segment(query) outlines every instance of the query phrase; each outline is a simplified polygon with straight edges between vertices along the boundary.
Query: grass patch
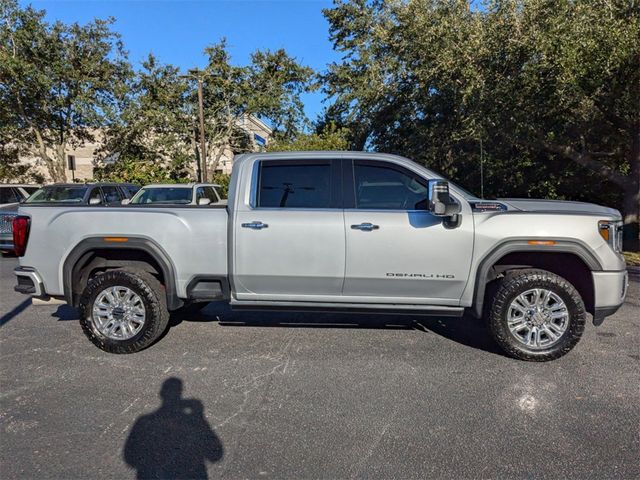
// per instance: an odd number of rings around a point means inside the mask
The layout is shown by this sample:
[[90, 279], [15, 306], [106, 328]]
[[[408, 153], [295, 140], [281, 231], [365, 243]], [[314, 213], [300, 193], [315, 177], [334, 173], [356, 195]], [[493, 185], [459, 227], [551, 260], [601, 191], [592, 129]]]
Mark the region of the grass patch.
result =
[[632, 266], [640, 266], [640, 253], [638, 252], [623, 252], [627, 265]]

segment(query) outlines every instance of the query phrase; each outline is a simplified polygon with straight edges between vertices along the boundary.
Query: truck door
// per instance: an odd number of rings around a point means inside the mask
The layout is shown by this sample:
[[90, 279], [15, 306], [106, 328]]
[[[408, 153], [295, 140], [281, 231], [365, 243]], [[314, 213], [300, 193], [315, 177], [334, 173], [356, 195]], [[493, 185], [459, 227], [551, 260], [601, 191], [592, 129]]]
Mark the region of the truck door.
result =
[[345, 244], [344, 215], [341, 205], [342, 192], [339, 162], [329, 159], [258, 160], [252, 170], [250, 201], [237, 207], [234, 228], [233, 284], [239, 300], [250, 300], [322, 301], [341, 295], [344, 277], [345, 259]]
[[457, 305], [466, 284], [470, 268], [473, 243], [473, 222], [469, 205], [464, 199], [460, 199], [463, 208], [459, 225], [453, 228], [445, 226], [441, 218], [431, 215], [427, 208], [427, 179], [400, 165], [386, 161], [353, 160], [352, 168], [345, 168], [345, 178], [350, 178], [347, 183], [353, 186], [353, 191], [345, 194], [345, 201], [350, 202], [352, 208], [345, 209], [346, 249], [346, 267], [343, 293], [345, 297], [369, 297], [366, 302], [389, 303], [414, 303], [442, 305]]

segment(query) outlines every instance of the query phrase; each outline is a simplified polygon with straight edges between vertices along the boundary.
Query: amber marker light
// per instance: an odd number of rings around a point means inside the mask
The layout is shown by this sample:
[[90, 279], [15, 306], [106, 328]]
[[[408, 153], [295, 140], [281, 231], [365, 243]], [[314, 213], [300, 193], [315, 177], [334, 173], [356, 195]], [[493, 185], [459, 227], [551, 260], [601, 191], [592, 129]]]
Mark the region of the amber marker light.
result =
[[106, 242], [117, 243], [123, 243], [128, 241], [129, 239], [126, 237], [105, 237], [102, 239]]
[[551, 246], [556, 245], [556, 241], [550, 240], [529, 240], [528, 243], [530, 245], [536, 245]]
[[598, 224], [598, 228], [599, 232], [603, 239], [607, 242], [609, 242], [610, 238], [611, 223], [608, 221], [599, 221]]

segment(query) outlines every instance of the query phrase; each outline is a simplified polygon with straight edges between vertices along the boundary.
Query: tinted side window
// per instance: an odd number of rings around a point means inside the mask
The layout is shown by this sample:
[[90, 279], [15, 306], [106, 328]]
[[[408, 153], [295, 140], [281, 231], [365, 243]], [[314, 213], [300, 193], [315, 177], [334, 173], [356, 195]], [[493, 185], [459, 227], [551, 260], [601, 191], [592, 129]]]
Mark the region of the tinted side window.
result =
[[427, 181], [409, 171], [390, 164], [381, 164], [377, 162], [354, 161], [354, 180], [356, 208], [365, 209], [414, 210], [426, 210], [428, 206], [427, 200], [428, 196]]
[[210, 203], [214, 203], [218, 202], [218, 199], [213, 188], [211, 187], [205, 187], [204, 190], [204, 196], [209, 199], [212, 202]]
[[257, 203], [258, 207], [279, 208], [329, 208], [331, 204], [331, 161], [317, 161], [294, 162], [262, 161], [260, 168]]
[[90, 193], [89, 200], [90, 201], [93, 199], [99, 199], [101, 202], [102, 204], [102, 198], [101, 191], [99, 187], [95, 187], [97, 188], [93, 188]]
[[112, 204], [121, 202], [121, 197], [117, 187], [113, 186], [103, 186], [102, 188], [104, 199], [106, 204]]
[[4, 204], [5, 203], [16, 203], [20, 201], [22, 197], [14, 188], [10, 187], [0, 187], [0, 203]]

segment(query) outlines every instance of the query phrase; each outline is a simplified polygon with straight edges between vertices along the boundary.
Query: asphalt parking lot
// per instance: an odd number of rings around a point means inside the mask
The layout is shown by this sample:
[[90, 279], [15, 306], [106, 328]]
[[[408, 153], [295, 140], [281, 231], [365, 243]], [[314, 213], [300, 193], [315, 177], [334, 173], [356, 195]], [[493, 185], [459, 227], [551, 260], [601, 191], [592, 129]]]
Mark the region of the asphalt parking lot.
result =
[[526, 363], [501, 356], [479, 323], [471, 319], [271, 313], [233, 313], [216, 303], [191, 319], [178, 320], [158, 344], [138, 354], [117, 357], [96, 349], [82, 334], [74, 311], [65, 306], [32, 306], [27, 298], [13, 292], [15, 258], [0, 259], [0, 478], [130, 478], [139, 477], [280, 478], [639, 478], [640, 470], [640, 285], [634, 280], [625, 306], [598, 329], [590, 325], [575, 350], [560, 360], [542, 364]]

